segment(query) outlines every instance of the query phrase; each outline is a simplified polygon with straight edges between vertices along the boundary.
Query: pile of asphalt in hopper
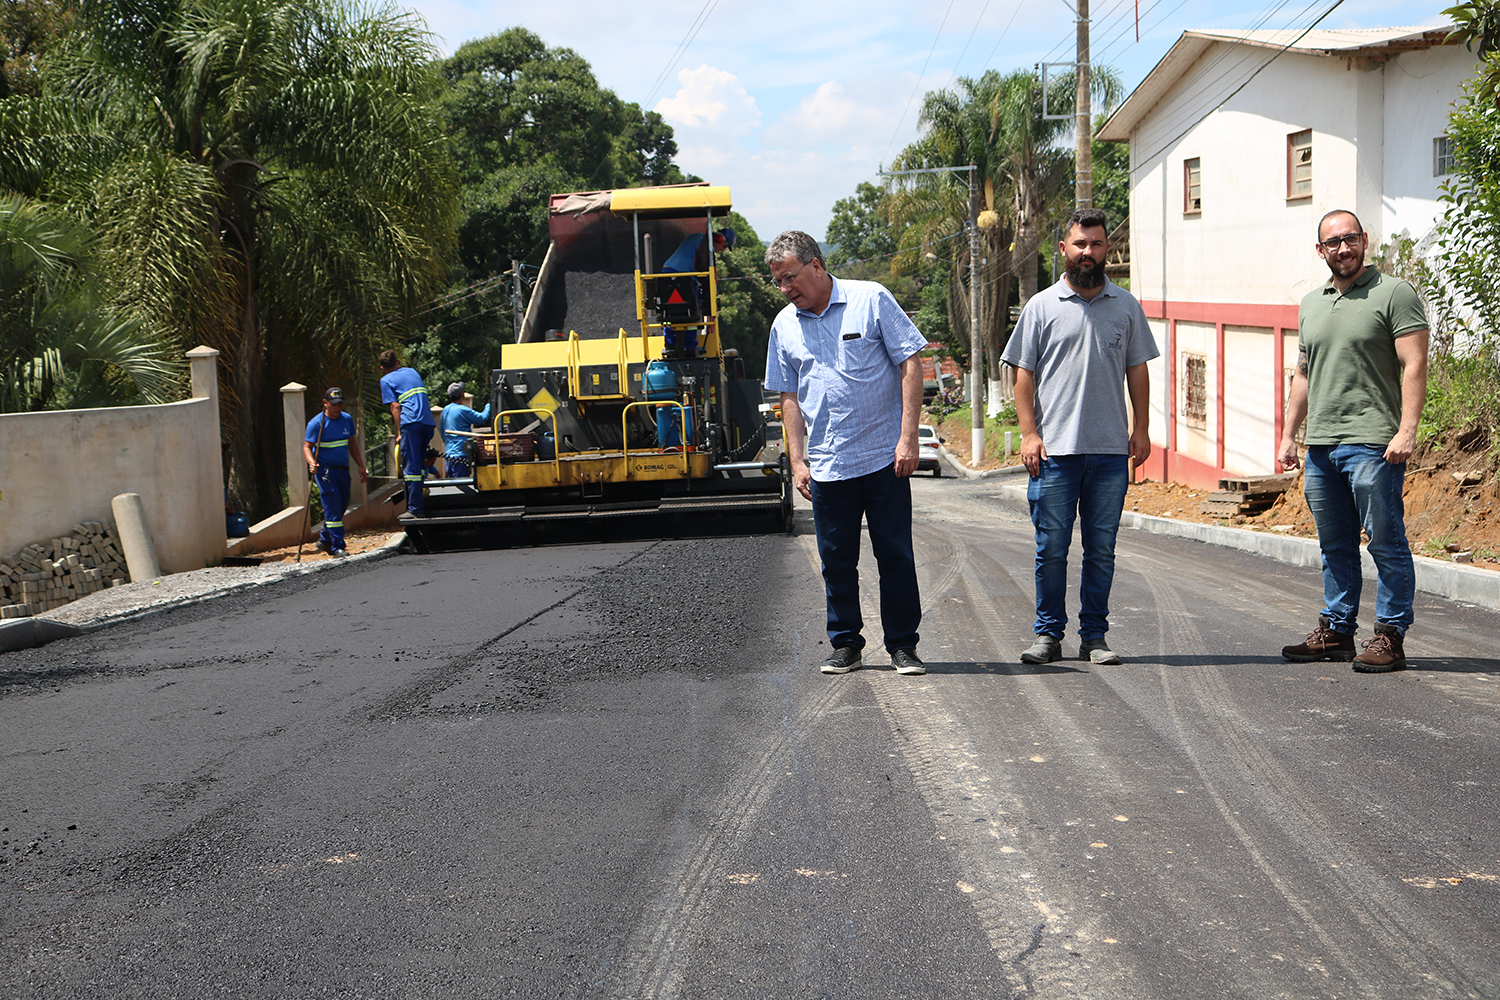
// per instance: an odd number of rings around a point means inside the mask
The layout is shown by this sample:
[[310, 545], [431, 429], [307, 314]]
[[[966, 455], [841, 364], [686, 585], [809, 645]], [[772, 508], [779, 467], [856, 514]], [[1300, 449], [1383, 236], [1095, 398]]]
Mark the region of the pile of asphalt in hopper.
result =
[[636, 310], [634, 279], [633, 274], [620, 274], [598, 271], [570, 271], [565, 274], [566, 303], [566, 330], [577, 330], [581, 338], [614, 338], [622, 327], [629, 333], [639, 331]]

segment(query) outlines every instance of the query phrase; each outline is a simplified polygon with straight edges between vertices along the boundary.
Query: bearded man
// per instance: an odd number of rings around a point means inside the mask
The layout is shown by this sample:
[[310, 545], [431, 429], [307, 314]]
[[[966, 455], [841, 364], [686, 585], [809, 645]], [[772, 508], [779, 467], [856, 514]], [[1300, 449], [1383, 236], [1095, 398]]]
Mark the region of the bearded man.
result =
[[[1357, 217], [1349, 210], [1334, 210], [1320, 220], [1316, 251], [1330, 270], [1329, 282], [1305, 296], [1299, 307], [1299, 354], [1277, 457], [1285, 470], [1301, 465], [1296, 435], [1305, 417], [1307, 422], [1304, 494], [1318, 530], [1326, 601], [1317, 626], [1302, 643], [1282, 648], [1285, 659], [1296, 662], [1353, 660], [1353, 670], [1377, 674], [1405, 667], [1404, 638], [1414, 619], [1415, 570], [1404, 526], [1403, 482], [1426, 396], [1429, 326], [1420, 297], [1407, 281], [1384, 275], [1364, 261], [1370, 242]], [[1377, 570], [1374, 635], [1356, 656], [1355, 637], [1362, 585], [1361, 532], [1369, 536], [1368, 550]]]
[[1036, 535], [1034, 644], [1021, 654], [1022, 663], [1046, 663], [1062, 658], [1061, 640], [1066, 630], [1067, 559], [1074, 524], [1080, 517], [1083, 554], [1079, 612], [1080, 658], [1099, 665], [1122, 662], [1105, 640], [1114, 567], [1114, 547], [1132, 466], [1139, 466], [1150, 455], [1148, 361], [1160, 355], [1141, 306], [1133, 296], [1109, 280], [1104, 269], [1109, 248], [1107, 218], [1102, 211], [1090, 208], [1073, 211], [1058, 247], [1067, 261], [1064, 279], [1029, 299], [1000, 359], [1015, 368], [1015, 401], [1022, 435], [1021, 456], [1029, 476], [1028, 501]]

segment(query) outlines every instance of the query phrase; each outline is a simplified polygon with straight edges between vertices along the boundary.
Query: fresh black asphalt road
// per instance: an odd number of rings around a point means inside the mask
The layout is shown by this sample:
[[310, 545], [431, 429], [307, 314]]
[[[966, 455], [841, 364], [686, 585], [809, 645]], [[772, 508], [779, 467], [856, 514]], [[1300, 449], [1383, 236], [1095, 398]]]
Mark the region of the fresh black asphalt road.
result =
[[639, 541], [385, 559], [259, 589], [0, 658], [0, 997], [11, 998], [824, 998], [1492, 998], [1500, 995], [1500, 615], [1420, 596], [1407, 672], [1366, 677], [1341, 664], [1288, 665], [1277, 652], [1312, 626], [1321, 595], [1317, 573], [1180, 540], [1122, 530], [1110, 638], [1127, 663], [1019, 665], [1032, 623], [1031, 525], [989, 482], [915, 480], [926, 677], [897, 677], [881, 651], [872, 559], [863, 561], [871, 651], [863, 672], [826, 678], [821, 584], [805, 508], [795, 537]]

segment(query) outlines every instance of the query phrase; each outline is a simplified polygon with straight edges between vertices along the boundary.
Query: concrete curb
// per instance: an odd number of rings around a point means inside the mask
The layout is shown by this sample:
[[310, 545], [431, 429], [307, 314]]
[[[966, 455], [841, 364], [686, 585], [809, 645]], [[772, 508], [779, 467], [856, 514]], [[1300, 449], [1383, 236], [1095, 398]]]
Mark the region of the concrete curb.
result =
[[0, 624], [0, 653], [42, 646], [56, 640], [99, 630], [122, 623], [141, 619], [207, 600], [244, 592], [290, 579], [325, 571], [334, 567], [382, 559], [394, 554], [405, 539], [404, 533], [395, 531], [385, 543], [369, 551], [337, 560], [332, 559], [299, 565], [292, 564], [283, 572], [224, 586], [217, 586], [199, 592], [189, 593], [143, 608], [100, 617], [81, 625], [51, 619], [46, 614], [23, 619], [14, 619]]
[[939, 451], [943, 458], [947, 460], [948, 464], [961, 475], [969, 479], [985, 479], [1001, 477], [1008, 477], [1025, 472], [1024, 465], [1009, 466], [996, 469], [984, 470], [976, 470], [971, 468], [958, 458], [948, 451], [944, 445], [939, 444]]
[[[1121, 525], [1152, 533], [1191, 539], [1212, 545], [1241, 550], [1287, 564], [1321, 571], [1321, 554], [1317, 540], [1276, 533], [1189, 522], [1126, 511], [1122, 513]], [[1416, 589], [1421, 592], [1494, 610], [1500, 610], [1500, 572], [1414, 555]], [[1362, 578], [1372, 581], [1377, 579], [1374, 563], [1367, 550], [1361, 549]], [[1000, 488], [1005, 499], [1026, 503], [1026, 488], [1007, 485]]]

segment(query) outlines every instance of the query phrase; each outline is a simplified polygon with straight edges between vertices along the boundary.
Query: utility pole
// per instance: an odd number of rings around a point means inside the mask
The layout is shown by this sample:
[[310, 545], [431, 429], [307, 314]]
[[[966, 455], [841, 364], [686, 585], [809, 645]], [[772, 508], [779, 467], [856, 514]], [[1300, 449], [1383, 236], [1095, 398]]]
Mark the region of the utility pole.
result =
[[1093, 206], [1091, 138], [1091, 100], [1089, 20], [1089, 0], [1077, 0], [1076, 107], [1075, 208], [1089, 208]]
[[983, 399], [984, 375], [981, 328], [979, 312], [980, 251], [979, 214], [979, 199], [976, 164], [969, 167], [970, 213], [968, 224], [970, 231], [970, 259], [971, 369], [972, 390], [970, 394], [971, 416], [971, 465], [976, 468], [980, 465], [985, 432]]
[[980, 241], [978, 222], [979, 200], [976, 163], [960, 167], [939, 167], [886, 172], [882, 166], [877, 175], [889, 177], [948, 172], [969, 174], [970, 216], [967, 223], [970, 233], [970, 292], [971, 338], [970, 389], [968, 394], [972, 413], [971, 436], [971, 465], [978, 466], [983, 447], [984, 433], [984, 375], [980, 317], [979, 319]]
[[523, 321], [522, 302], [522, 297], [520, 261], [513, 259], [511, 267], [513, 291], [513, 321], [516, 343], [520, 342]]

